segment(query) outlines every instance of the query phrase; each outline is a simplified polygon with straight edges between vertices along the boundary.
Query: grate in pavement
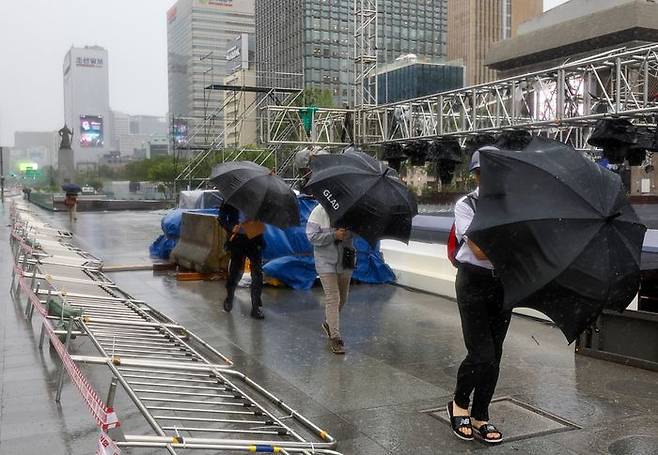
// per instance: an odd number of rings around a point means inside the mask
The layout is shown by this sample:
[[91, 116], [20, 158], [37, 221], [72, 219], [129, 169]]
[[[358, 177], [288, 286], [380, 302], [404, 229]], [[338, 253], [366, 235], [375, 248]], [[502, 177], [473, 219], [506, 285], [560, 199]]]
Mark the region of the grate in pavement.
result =
[[[549, 434], [580, 429], [576, 424], [520, 401], [510, 397], [503, 397], [493, 400], [490, 406], [490, 413], [493, 422], [504, 434], [505, 438], [504, 442], [510, 442], [542, 436]], [[445, 407], [421, 411], [449, 425], [449, 422]]]

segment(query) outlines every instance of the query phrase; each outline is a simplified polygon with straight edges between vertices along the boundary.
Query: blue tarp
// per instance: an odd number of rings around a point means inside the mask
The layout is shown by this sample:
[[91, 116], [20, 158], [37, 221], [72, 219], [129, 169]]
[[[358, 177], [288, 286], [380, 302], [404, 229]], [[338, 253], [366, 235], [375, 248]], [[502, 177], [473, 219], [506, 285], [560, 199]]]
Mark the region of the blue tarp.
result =
[[[298, 197], [301, 225], [283, 230], [269, 225], [266, 227], [265, 238], [266, 245], [263, 256], [265, 262], [264, 271], [268, 276], [275, 278], [294, 289], [311, 289], [317, 277], [313, 256], [313, 248], [306, 236], [305, 230], [308, 217], [317, 204], [314, 199], [304, 196]], [[372, 247], [363, 239], [357, 238], [354, 243], [357, 254], [357, 267], [353, 275], [354, 280], [372, 284], [390, 283], [395, 281], [395, 276], [391, 269], [386, 265], [379, 249], [379, 245]], [[151, 245], [150, 250], [151, 255], [163, 259], [168, 259], [180, 235], [180, 228], [182, 221], [182, 213], [187, 212], [207, 213], [218, 215], [219, 211], [215, 209], [193, 210], [174, 209], [168, 212], [161, 221], [161, 226], [164, 233]]]
[[[305, 230], [308, 218], [313, 209], [317, 206], [317, 202], [312, 198], [300, 196], [298, 200], [300, 208], [300, 226], [283, 230], [267, 225], [265, 236], [266, 247], [264, 251], [264, 259], [269, 262], [263, 267], [266, 274], [283, 282], [294, 289], [310, 289], [313, 285], [317, 276], [315, 269], [313, 257], [313, 248], [306, 236]], [[390, 283], [395, 281], [395, 276], [392, 270], [386, 265], [379, 249], [379, 245], [373, 248], [363, 239], [357, 238], [354, 243], [357, 254], [357, 268], [354, 272], [353, 278], [359, 281], [372, 284]]]

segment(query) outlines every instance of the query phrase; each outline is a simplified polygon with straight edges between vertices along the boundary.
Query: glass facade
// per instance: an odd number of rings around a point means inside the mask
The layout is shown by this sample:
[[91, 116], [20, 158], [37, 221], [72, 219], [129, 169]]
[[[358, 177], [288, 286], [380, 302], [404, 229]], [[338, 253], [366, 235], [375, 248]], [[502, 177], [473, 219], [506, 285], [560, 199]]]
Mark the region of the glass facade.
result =
[[[256, 27], [258, 60], [289, 70], [304, 71], [304, 87], [316, 88], [331, 91], [335, 107], [342, 107], [351, 101], [354, 77], [353, 60], [353, 29], [354, 19], [353, 0], [258, 0], [256, 7]], [[380, 64], [393, 61], [400, 56], [411, 53], [423, 58], [444, 58], [446, 53], [447, 11], [447, 0], [379, 0], [378, 34], [379, 60]], [[284, 2], [290, 4], [291, 12], [281, 13]]]
[[383, 104], [406, 100], [460, 88], [464, 86], [464, 68], [459, 66], [419, 63], [414, 63], [378, 74], [378, 103]]
[[[199, 0], [179, 0], [167, 13], [168, 31], [169, 110], [174, 116], [192, 118], [192, 126], [223, 105], [224, 99], [224, 92], [204, 90], [209, 84], [222, 84], [227, 72], [226, 53], [240, 33], [254, 34], [254, 0], [232, 0], [230, 7], [218, 6]], [[222, 113], [215, 118], [213, 128], [209, 133], [213, 138], [219, 134], [223, 128]]]

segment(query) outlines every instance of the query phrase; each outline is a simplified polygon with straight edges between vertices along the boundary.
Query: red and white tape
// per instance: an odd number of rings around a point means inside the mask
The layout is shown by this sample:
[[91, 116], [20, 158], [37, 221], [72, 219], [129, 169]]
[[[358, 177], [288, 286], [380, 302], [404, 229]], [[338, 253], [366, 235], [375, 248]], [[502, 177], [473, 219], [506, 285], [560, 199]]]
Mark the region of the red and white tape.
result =
[[95, 390], [72, 359], [47, 318], [47, 311], [41, 303], [38, 297], [30, 287], [24, 277], [23, 271], [20, 267], [15, 266], [16, 273], [18, 274], [20, 286], [28, 297], [29, 301], [37, 310], [41, 316], [44, 327], [52, 343], [59, 355], [72, 381], [82, 396], [96, 421], [97, 425], [103, 430], [114, 428], [120, 426], [119, 420], [116, 414], [112, 408], [105, 405]]

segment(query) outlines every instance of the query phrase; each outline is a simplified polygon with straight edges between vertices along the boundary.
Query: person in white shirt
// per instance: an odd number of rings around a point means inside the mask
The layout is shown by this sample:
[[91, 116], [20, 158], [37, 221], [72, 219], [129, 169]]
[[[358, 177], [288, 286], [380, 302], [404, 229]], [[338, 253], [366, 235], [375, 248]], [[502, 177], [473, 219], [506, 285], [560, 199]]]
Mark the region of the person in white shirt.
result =
[[319, 203], [309, 216], [306, 228], [306, 234], [314, 249], [315, 268], [320, 278], [325, 295], [325, 320], [322, 325], [323, 330], [329, 338], [329, 349], [335, 354], [345, 354], [345, 350], [339, 327], [340, 312], [348, 300], [349, 290], [354, 264], [347, 264], [345, 258], [346, 250], [354, 253], [352, 240], [353, 236], [349, 230], [332, 227], [328, 213]]
[[[481, 249], [465, 235], [476, 213], [479, 194], [480, 168], [480, 152], [476, 151], [471, 160], [470, 169], [478, 184], [478, 189], [457, 201], [455, 208], [455, 231], [457, 238], [462, 244], [456, 255], [458, 269], [455, 287], [462, 325], [463, 338], [467, 349], [467, 354], [458, 371], [454, 401], [449, 402], [447, 410], [454, 434], [462, 439], [471, 440], [476, 436], [489, 443], [497, 443], [502, 441], [502, 433], [493, 425], [489, 423], [488, 409], [494, 393], [498, 378], [503, 343], [510, 323], [511, 312], [503, 309], [503, 286], [492, 264]], [[470, 395], [473, 394], [472, 407], [469, 414]]]

